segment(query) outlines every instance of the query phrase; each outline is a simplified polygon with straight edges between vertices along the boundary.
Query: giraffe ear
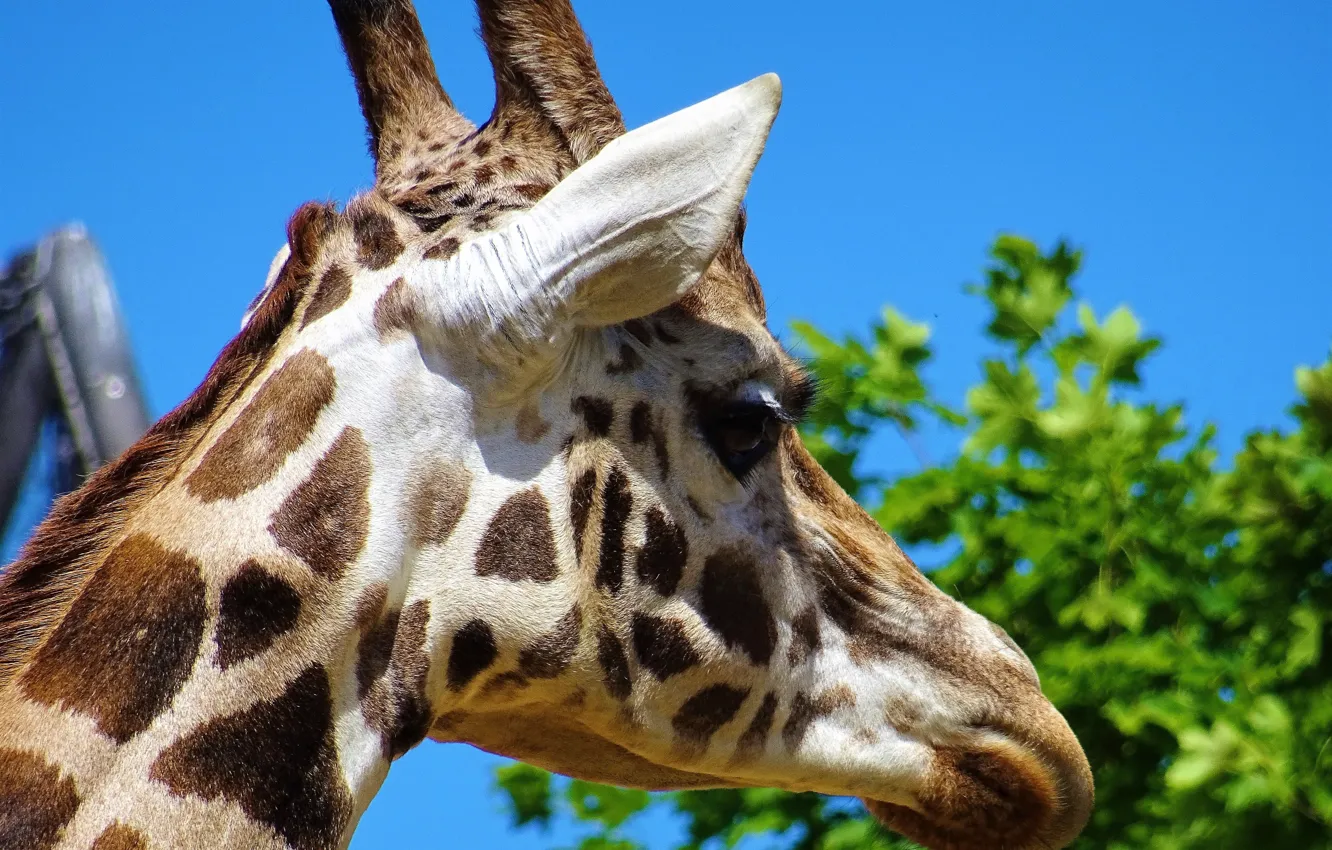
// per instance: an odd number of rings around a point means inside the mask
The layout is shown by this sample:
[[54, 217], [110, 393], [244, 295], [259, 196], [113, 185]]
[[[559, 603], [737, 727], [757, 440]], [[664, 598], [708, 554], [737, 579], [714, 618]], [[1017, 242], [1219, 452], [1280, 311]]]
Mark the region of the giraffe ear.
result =
[[740, 204], [780, 104], [780, 81], [770, 73], [617, 138], [552, 189], [536, 205], [498, 229], [466, 243], [449, 260], [426, 261], [428, 289], [451, 304], [444, 313], [486, 324], [510, 338], [550, 339], [571, 324], [586, 327], [605, 326], [644, 316], [675, 302], [699, 280], [734, 229]]

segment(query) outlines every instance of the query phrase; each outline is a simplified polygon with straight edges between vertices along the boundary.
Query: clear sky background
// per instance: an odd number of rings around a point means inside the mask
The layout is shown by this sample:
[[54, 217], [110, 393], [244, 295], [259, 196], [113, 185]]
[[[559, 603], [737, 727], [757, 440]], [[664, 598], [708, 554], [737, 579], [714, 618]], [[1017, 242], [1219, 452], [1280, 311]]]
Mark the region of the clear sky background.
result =
[[[1124, 302], [1167, 344], [1145, 371], [1145, 394], [1167, 401], [1186, 398], [1189, 423], [1218, 422], [1223, 455], [1235, 451], [1247, 429], [1281, 423], [1293, 396], [1293, 367], [1326, 359], [1332, 334], [1332, 5], [1322, 0], [1073, 3], [1031, 0], [1016, 3], [738, 0], [575, 0], [605, 77], [632, 128], [770, 70], [785, 81], [785, 104], [750, 190], [747, 253], [766, 290], [774, 329], [802, 317], [835, 334], [863, 329], [885, 303], [933, 326], [937, 357], [926, 376], [957, 405], [978, 374], [984, 307], [960, 287], [979, 278], [988, 244], [999, 231], [1023, 233], [1047, 247], [1064, 236], [1087, 249], [1080, 291], [1101, 315]], [[372, 180], [359, 110], [325, 4], [250, 0], [120, 3], [48, 0], [9, 4], [0, 17], [0, 252], [9, 254], [70, 219], [83, 220], [109, 259], [153, 410], [163, 414], [194, 389], [260, 287], [289, 215], [308, 198], [345, 200]], [[495, 759], [466, 747], [426, 744], [397, 764], [364, 821], [353, 848], [484, 846], [492, 850], [561, 846], [573, 840], [567, 824], [548, 834], [510, 831], [490, 785]], [[461, 108], [478, 122], [489, 114], [492, 86], [469, 1], [433, 0], [419, 10], [445, 85]], [[913, 467], [911, 453], [886, 441], [870, 460], [888, 471]], [[678, 832], [658, 817], [636, 828], [663, 848]], [[928, 435], [936, 457], [956, 449], [957, 435]]]

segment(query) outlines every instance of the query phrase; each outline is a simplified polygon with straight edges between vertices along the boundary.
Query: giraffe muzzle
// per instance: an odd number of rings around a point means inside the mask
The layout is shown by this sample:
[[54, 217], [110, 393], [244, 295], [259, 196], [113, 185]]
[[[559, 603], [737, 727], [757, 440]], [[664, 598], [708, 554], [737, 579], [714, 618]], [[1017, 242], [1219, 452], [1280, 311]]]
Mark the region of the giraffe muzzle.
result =
[[970, 730], [966, 743], [934, 747], [932, 764], [912, 806], [865, 799], [868, 810], [887, 827], [933, 850], [1051, 850], [1069, 845], [1084, 828], [1093, 806], [1093, 782], [1089, 764], [1074, 734], [1058, 711], [1042, 699], [1043, 705], [1028, 705], [1022, 725], [977, 725]]

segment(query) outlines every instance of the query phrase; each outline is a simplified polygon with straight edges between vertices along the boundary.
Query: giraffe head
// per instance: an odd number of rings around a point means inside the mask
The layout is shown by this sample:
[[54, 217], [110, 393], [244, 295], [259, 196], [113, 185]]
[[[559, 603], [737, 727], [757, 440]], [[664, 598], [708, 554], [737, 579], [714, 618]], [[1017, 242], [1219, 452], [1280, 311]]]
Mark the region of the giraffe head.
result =
[[653, 789], [762, 786], [862, 797], [882, 822], [936, 850], [1060, 848], [1076, 837], [1090, 813], [1093, 780], [1076, 737], [1042, 693], [1033, 666], [1004, 632], [941, 592], [807, 454], [795, 430], [812, 397], [810, 379], [767, 330], [761, 289], [742, 252], [742, 197], [779, 106], [779, 83], [769, 75], [627, 134], [567, 0], [477, 0], [498, 91], [494, 115], [477, 129], [456, 112], [439, 82], [410, 0], [330, 0], [368, 125], [376, 186], [341, 212], [315, 204], [302, 208], [242, 331], [191, 398], [56, 509], [0, 582], [0, 754], [0, 798], [18, 781], [29, 823], [78, 845], [136, 824], [181, 847], [227, 835], [235, 846], [319, 848], [341, 844], [393, 758], [425, 738], [459, 741], [586, 779]]
[[[497, 103], [492, 119], [476, 130], [455, 112], [440, 83], [407, 0], [332, 4], [358, 89], [377, 165], [376, 193], [411, 220], [388, 235], [403, 251], [385, 270], [372, 315], [382, 344], [404, 368], [400, 393], [423, 387], [427, 413], [410, 428], [440, 431], [437, 421], [467, 410], [466, 426], [421, 455], [406, 504], [411, 582], [450, 610], [450, 625], [428, 639], [433, 738], [470, 743], [563, 773], [605, 782], [658, 789], [753, 785], [861, 796], [884, 823], [934, 848], [1056, 847], [1071, 841], [1088, 817], [1093, 787], [1085, 757], [1065, 721], [1043, 696], [1031, 663], [1003, 630], [942, 593], [808, 455], [795, 430], [811, 399], [811, 380], [767, 330], [762, 292], [743, 255], [741, 197], [778, 107], [777, 78], [765, 77], [627, 135], [574, 15], [563, 0], [480, 1], [482, 32], [496, 73]], [[376, 239], [362, 226], [357, 242], [373, 261]]]

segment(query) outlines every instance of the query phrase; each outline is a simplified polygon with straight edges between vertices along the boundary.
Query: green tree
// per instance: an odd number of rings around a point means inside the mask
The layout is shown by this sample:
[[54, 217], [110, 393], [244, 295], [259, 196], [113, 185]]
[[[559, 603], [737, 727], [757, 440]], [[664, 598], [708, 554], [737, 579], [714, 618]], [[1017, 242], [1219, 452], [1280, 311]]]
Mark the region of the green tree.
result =
[[[1045, 689], [1079, 735], [1097, 776], [1097, 808], [1078, 848], [1313, 850], [1332, 847], [1332, 661], [1323, 651], [1323, 635], [1332, 607], [1332, 362], [1295, 371], [1294, 429], [1254, 432], [1229, 464], [1219, 465], [1211, 426], [1191, 433], [1182, 424], [1182, 406], [1138, 401], [1140, 369], [1161, 341], [1143, 335], [1137, 319], [1123, 306], [1102, 318], [1077, 302], [1073, 285], [1081, 255], [1062, 243], [1046, 254], [1025, 239], [999, 237], [982, 284], [969, 289], [988, 304], [994, 355], [981, 363], [981, 380], [967, 393], [965, 413], [951, 410], [934, 396], [920, 375], [930, 356], [928, 329], [888, 310], [865, 337], [834, 341], [808, 325], [797, 326], [826, 399], [806, 427], [805, 440], [826, 468], [904, 544], [941, 544], [948, 560], [929, 577], [1008, 630], [1038, 666]], [[686, 822], [690, 846], [730, 847], [747, 835], [763, 835], [762, 846], [811, 850], [912, 847], [877, 828], [853, 802], [762, 789], [649, 795], [553, 778], [533, 768], [515, 764], [498, 775], [516, 824], [542, 823], [563, 807], [590, 825], [584, 847], [634, 848], [622, 825], [649, 806], [671, 806]], [[886, 427], [908, 438], [930, 419], [960, 426], [963, 442], [952, 461], [886, 482], [857, 463], [866, 442]]]

